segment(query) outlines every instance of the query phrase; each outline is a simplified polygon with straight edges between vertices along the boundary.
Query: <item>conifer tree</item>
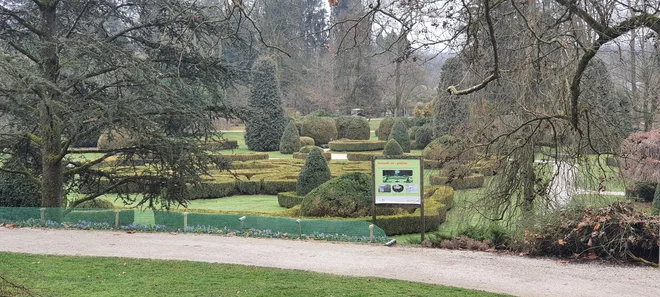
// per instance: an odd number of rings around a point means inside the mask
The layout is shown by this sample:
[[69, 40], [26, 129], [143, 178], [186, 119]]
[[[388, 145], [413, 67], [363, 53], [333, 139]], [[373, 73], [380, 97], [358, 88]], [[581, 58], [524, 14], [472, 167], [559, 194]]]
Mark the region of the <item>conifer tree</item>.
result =
[[286, 121], [284, 110], [282, 104], [281, 94], [278, 80], [276, 76], [276, 65], [273, 60], [267, 57], [263, 57], [255, 61], [252, 71], [252, 89], [248, 104], [248, 115], [246, 122], [245, 142], [250, 150], [259, 151], [275, 151], [279, 149], [280, 139], [285, 129]]

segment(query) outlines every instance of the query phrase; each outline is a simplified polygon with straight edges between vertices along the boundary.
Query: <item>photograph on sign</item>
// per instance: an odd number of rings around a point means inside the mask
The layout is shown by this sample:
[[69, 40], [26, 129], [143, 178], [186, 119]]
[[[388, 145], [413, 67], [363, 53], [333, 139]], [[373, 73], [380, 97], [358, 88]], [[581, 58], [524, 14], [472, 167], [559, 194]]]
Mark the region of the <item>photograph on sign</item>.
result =
[[420, 183], [422, 178], [421, 173], [421, 163], [419, 159], [374, 159], [375, 195], [375, 204], [421, 204], [421, 188]]

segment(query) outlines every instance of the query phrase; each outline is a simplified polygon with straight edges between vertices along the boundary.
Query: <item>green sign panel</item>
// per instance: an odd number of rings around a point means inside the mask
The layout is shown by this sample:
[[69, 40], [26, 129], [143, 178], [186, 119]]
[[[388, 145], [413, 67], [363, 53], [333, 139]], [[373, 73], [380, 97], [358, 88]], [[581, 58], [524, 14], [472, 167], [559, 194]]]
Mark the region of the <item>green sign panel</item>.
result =
[[375, 195], [375, 204], [404, 204], [421, 205], [422, 189], [421, 159], [375, 159], [374, 161]]

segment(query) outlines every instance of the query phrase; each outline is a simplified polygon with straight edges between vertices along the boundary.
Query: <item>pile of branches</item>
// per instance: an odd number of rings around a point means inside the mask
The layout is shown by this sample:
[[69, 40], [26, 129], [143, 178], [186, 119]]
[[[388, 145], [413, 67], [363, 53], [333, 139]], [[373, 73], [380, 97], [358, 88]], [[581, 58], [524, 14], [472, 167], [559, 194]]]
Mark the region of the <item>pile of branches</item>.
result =
[[618, 202], [607, 207], [596, 209], [577, 209], [564, 211], [555, 216], [543, 218], [533, 231], [526, 231], [524, 244], [528, 249], [530, 255], [568, 257], [595, 259], [604, 259], [610, 261], [641, 261], [648, 264], [657, 263], [658, 259], [658, 244], [660, 228], [660, 217], [649, 216], [634, 209], [631, 204]]

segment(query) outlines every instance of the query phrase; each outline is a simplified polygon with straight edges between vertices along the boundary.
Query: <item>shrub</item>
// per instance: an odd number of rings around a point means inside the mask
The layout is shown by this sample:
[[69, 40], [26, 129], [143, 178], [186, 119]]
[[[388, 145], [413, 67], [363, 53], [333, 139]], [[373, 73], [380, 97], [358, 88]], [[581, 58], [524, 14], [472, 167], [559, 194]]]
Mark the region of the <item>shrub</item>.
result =
[[114, 131], [104, 133], [100, 136], [97, 143], [100, 150], [112, 150], [131, 147], [140, 142], [140, 138], [130, 132], [122, 131], [116, 131], [112, 130]]
[[341, 139], [362, 140], [366, 140], [370, 139], [371, 134], [369, 124], [367, 120], [363, 117], [351, 116], [343, 116], [335, 119], [337, 132], [337, 138]]
[[652, 203], [652, 214], [655, 215], [660, 215], [660, 182], [656, 188], [656, 189]]
[[269, 157], [268, 153], [244, 153], [242, 154], [221, 154], [220, 156], [225, 159], [232, 161], [242, 161], [261, 160], [265, 160], [269, 159]]
[[97, 198], [95, 199], [86, 201], [81, 203], [76, 206], [76, 208], [87, 208], [106, 209], [113, 209], [114, 207], [113, 203], [105, 199], [101, 198]]
[[313, 138], [316, 145], [320, 145], [327, 144], [328, 142], [337, 138], [337, 130], [335, 124], [334, 119], [326, 117], [311, 117], [309, 116], [304, 119], [301, 131], [301, 135]]
[[372, 151], [381, 150], [385, 148], [386, 141], [374, 140], [346, 140], [342, 139], [329, 142], [328, 145], [332, 151], [350, 151], [354, 152], [365, 151]]
[[[299, 159], [304, 160], [307, 158], [308, 154], [309, 153], [301, 153], [297, 152], [299, 153], [293, 153], [293, 158], [295, 159]], [[322, 152], [323, 157], [327, 160], [325, 161], [330, 161], [332, 157], [332, 153], [328, 152]]]
[[383, 155], [387, 156], [391, 156], [402, 155], [404, 154], [402, 147], [399, 144], [395, 139], [390, 139], [387, 143], [383, 151]]
[[281, 138], [279, 147], [280, 153], [285, 154], [291, 154], [298, 151], [301, 146], [300, 137], [294, 122], [290, 121], [287, 125], [283, 133]]
[[424, 149], [427, 145], [433, 141], [433, 130], [431, 126], [432, 125], [425, 125], [415, 130], [415, 142], [416, 146], [414, 146], [418, 149]]
[[278, 79], [276, 75], [277, 68], [273, 60], [269, 58], [259, 58], [254, 64], [252, 71], [252, 85], [251, 94], [248, 101], [248, 115], [245, 122], [245, 141], [249, 149], [255, 151], [274, 151], [279, 149], [280, 138], [283, 134], [286, 123], [286, 118], [282, 104], [280, 88]]
[[218, 198], [229, 196], [235, 192], [236, 188], [236, 180], [227, 179], [225, 180], [218, 180], [206, 182], [199, 184], [200, 185], [189, 186], [188, 191], [190, 199]]
[[331, 174], [326, 161], [322, 154], [319, 150], [311, 150], [308, 154], [304, 165], [299, 175], [296, 192], [298, 196], [303, 196], [327, 181], [331, 179]]
[[654, 199], [656, 191], [656, 183], [652, 183], [638, 182], [631, 186], [628, 186], [625, 190], [625, 196], [632, 198], [638, 198], [646, 202], [652, 202]]
[[304, 198], [301, 209], [301, 213], [305, 216], [324, 217], [322, 216], [343, 217], [361, 217], [370, 215], [372, 195], [372, 179], [370, 175], [362, 173], [349, 173], [331, 180], [308, 193]]
[[310, 137], [303, 136], [301, 137], [300, 138], [301, 146], [314, 146], [315, 144], [314, 139]]
[[374, 156], [379, 156], [383, 154], [380, 152], [354, 152], [352, 153], [347, 153], [347, 159], [350, 161], [372, 161]]
[[379, 140], [388, 140], [389, 134], [390, 134], [395, 121], [394, 118], [390, 117], [386, 117], [381, 121], [377, 130], [376, 131], [376, 136], [377, 136]]
[[238, 147], [238, 141], [234, 140], [226, 140], [223, 139], [219, 140], [214, 140], [208, 141], [202, 144], [203, 149], [208, 150], [214, 151], [215, 150], [230, 150], [237, 149]]
[[36, 207], [41, 206], [41, 190], [40, 186], [27, 179], [25, 176], [18, 174], [14, 174], [2, 171], [0, 171], [0, 207]]
[[300, 148], [299, 152], [302, 153], [306, 154], [314, 150], [316, 150], [320, 152], [323, 152], [323, 149], [319, 147], [311, 145], [309, 146], [304, 146]]
[[404, 152], [410, 152], [410, 137], [407, 131], [405, 124], [401, 118], [397, 118], [392, 128], [392, 130], [387, 140], [395, 139], [400, 146]]
[[408, 132], [409, 132], [409, 135], [411, 140], [415, 140], [416, 138], [416, 133], [419, 129], [421, 127], [414, 126], [410, 128]]
[[277, 194], [278, 199], [278, 203], [281, 207], [290, 208], [294, 207], [294, 206], [302, 204], [304, 197], [299, 196], [294, 192], [283, 192]]
[[236, 191], [240, 194], [249, 195], [253, 195], [261, 193], [261, 180], [255, 179], [250, 179], [243, 177], [241, 177], [236, 181], [235, 186]]

